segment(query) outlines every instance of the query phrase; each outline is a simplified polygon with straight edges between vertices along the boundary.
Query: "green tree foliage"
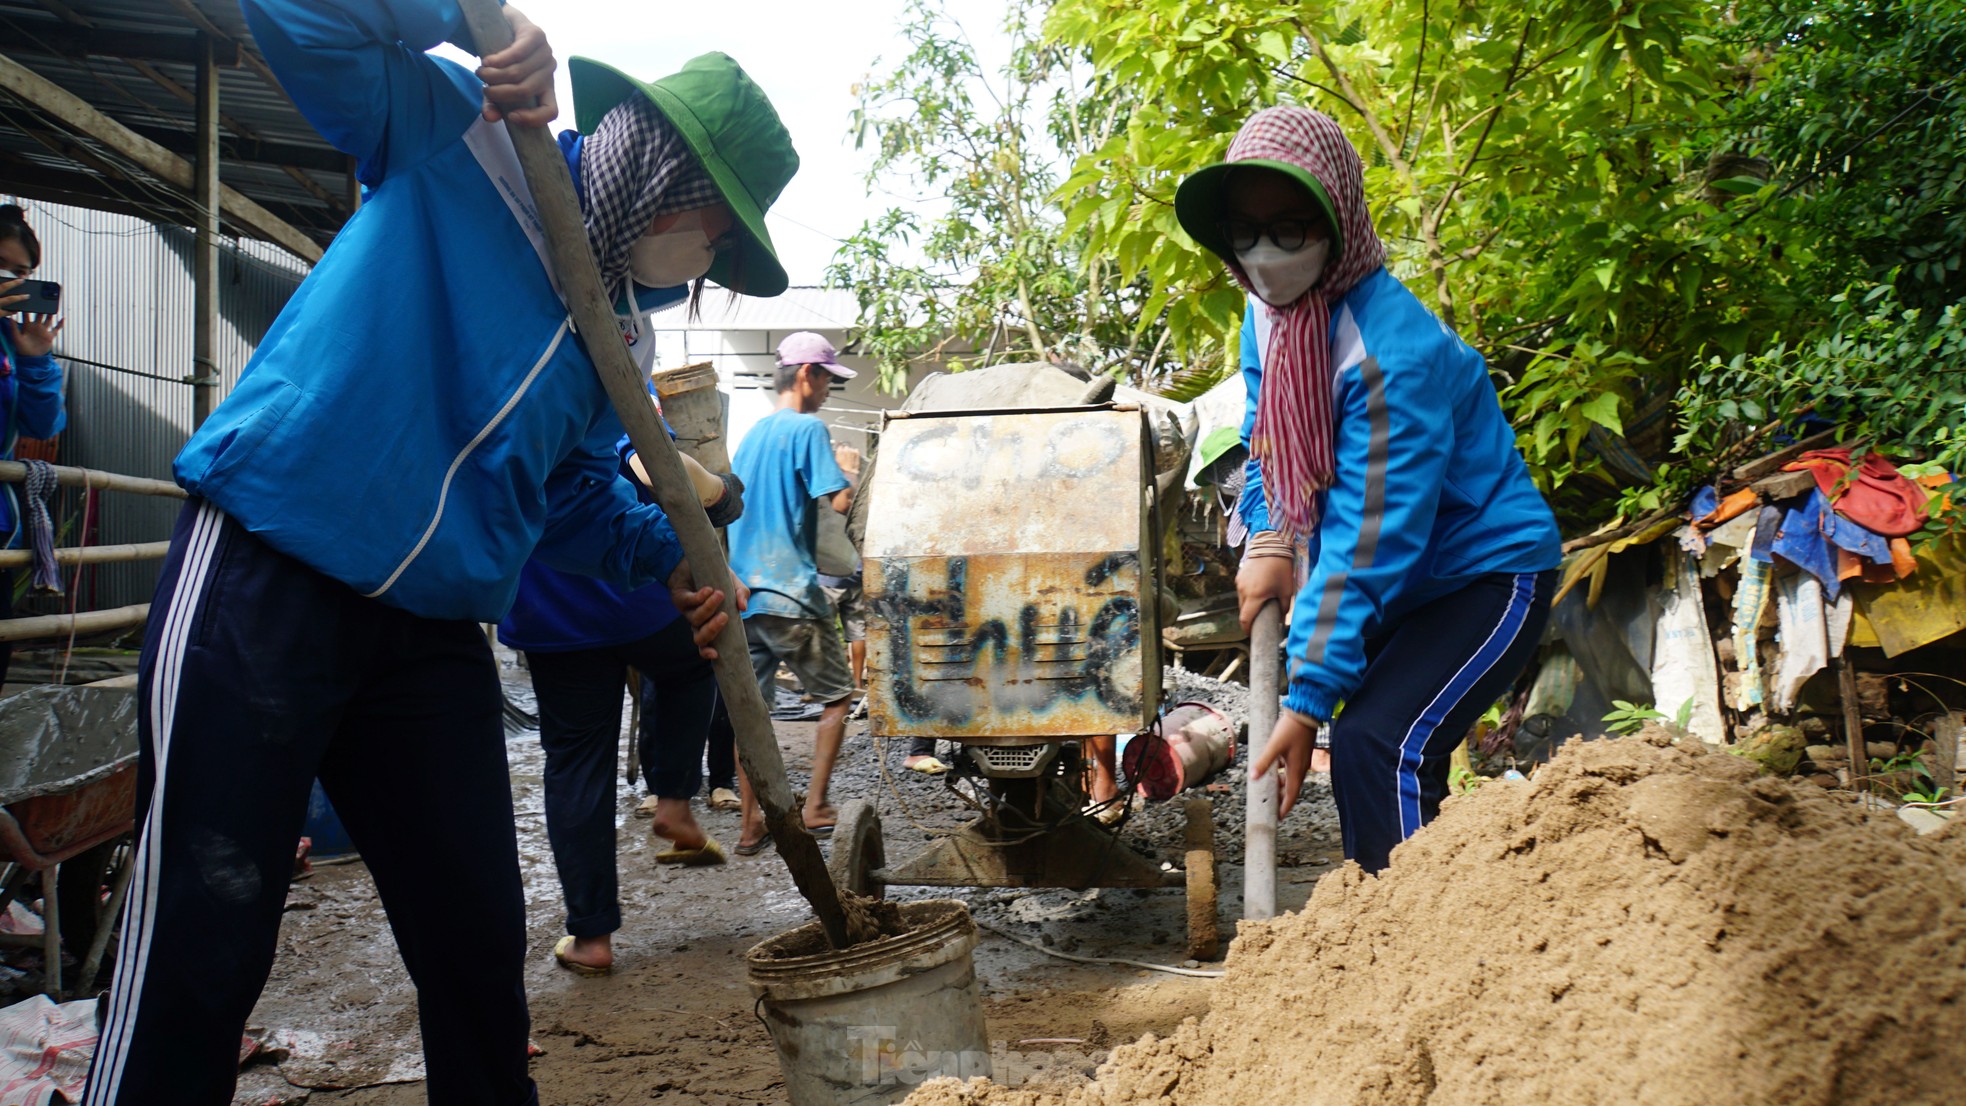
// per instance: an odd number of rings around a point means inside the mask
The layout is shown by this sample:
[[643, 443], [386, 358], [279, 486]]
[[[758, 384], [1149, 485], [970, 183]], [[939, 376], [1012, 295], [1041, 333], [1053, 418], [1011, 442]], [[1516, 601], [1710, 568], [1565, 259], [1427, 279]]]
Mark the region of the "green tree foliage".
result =
[[[1291, 5], [1245, 0], [1056, 0], [1046, 26], [1060, 44], [1085, 51], [1098, 83], [1131, 91], [1137, 102], [1111, 140], [1079, 161], [1059, 190], [1069, 229], [1150, 291], [1140, 318], [1167, 320], [1176, 350], [1193, 350], [1234, 327], [1243, 299], [1220, 265], [1180, 234], [1170, 204], [1178, 180], [1222, 155], [1240, 122], [1262, 105], [1299, 102], [1332, 113], [1354, 137], [1367, 164], [1367, 193], [1394, 272], [1489, 357], [1535, 474], [1575, 519], [1603, 517], [1622, 485], [1666, 481], [1650, 498], [1674, 495], [1700, 466], [1677, 464], [1652, 472], [1611, 469], [1604, 447], [1639, 420], [1664, 425], [1683, 402], [1696, 429], [1676, 441], [1720, 449], [1751, 409], [1723, 406], [1708, 391], [1744, 382], [1712, 367], [1788, 362], [1807, 344], [1870, 325], [1836, 296], [1851, 278], [1896, 280], [1906, 303], [1924, 308], [1958, 300], [1961, 118], [1957, 115], [1962, 7], [1933, 0], [1751, 0], [1730, 7], [1686, 0], [1532, 0], [1511, 4], [1400, 0]], [[1885, 362], [1845, 361], [1856, 375], [1929, 371], [1917, 340]], [[1933, 446], [1909, 421], [1884, 419], [1912, 434], [1895, 443], [1915, 453]], [[1849, 380], [1854, 393], [1896, 392], [1868, 378]], [[1928, 310], [1903, 325], [1929, 328], [1940, 316]], [[1762, 415], [1792, 413], [1771, 395]]]
[[[1080, 165], [1063, 187], [1071, 221], [1130, 278], [1136, 263], [1175, 325], [1233, 326], [1243, 300], [1218, 263], [1187, 243], [1173, 223], [1171, 192], [1185, 174], [1222, 156], [1235, 129], [1254, 109], [1273, 103], [1303, 103], [1331, 113], [1351, 132], [1367, 164], [1367, 192], [1394, 271], [1490, 358], [1512, 388], [1532, 462], [1549, 486], [1601, 468], [1578, 453], [1590, 426], [1621, 431], [1621, 414], [1673, 389], [1673, 371], [1708, 345], [1743, 352], [1759, 326], [1785, 312], [1782, 281], [1769, 278], [1752, 235], [1729, 235], [1710, 217], [1728, 197], [1705, 186], [1731, 54], [1712, 34], [1713, 6], [1684, 0], [1451, 4], [1423, 0], [1315, 5], [1154, 0], [1059, 0], [1048, 25], [1061, 42], [1088, 50], [1098, 73], [1137, 90], [1141, 102], [1124, 131]], [[1187, 248], [1155, 248], [1170, 238]]]
[[[1920, 457], [1937, 472], [1966, 472], [1966, 310], [1958, 304], [1922, 309], [1903, 307], [1888, 274], [1886, 282], [1869, 286], [1867, 294], [1840, 294], [1831, 301], [1835, 326], [1820, 336], [1794, 344], [1779, 342], [1755, 354], [1713, 359], [1685, 382], [1679, 396], [1681, 427], [1677, 450], [1693, 456], [1718, 455], [1743, 424], [1761, 423], [1777, 413], [1810, 412], [1836, 423], [1855, 452], [1875, 447], [1893, 457]], [[1959, 511], [1930, 522], [1924, 538], [1933, 539], [1962, 527]], [[1672, 483], [1679, 490], [1690, 487], [1693, 477]]]
[[[1015, 53], [1003, 72], [985, 72], [968, 41], [930, 0], [916, 0], [906, 29], [911, 55], [863, 90], [855, 135], [876, 154], [873, 180], [908, 200], [864, 228], [839, 255], [832, 277], [859, 290], [869, 325], [865, 342], [891, 372], [939, 349], [974, 348], [978, 359], [1063, 355], [1189, 397], [1230, 371], [1243, 297], [1223, 267], [1180, 232], [1170, 201], [1181, 178], [1222, 156], [1240, 123], [1261, 106], [1299, 102], [1333, 114], [1361, 149], [1372, 211], [1397, 275], [1487, 356], [1533, 472], [1573, 524], [1671, 502], [1757, 430], [1809, 410], [1896, 456], [1959, 464], [1959, 303], [1965, 283], [1966, 6], [1955, 0], [1592, 0], [1322, 0], [1016, 0], [1006, 18]], [[943, 206], [929, 219], [911, 202], [920, 194]]]
[[1888, 283], [1908, 308], [1940, 308], [1966, 298], [1966, 52], [1966, 9], [1955, 0], [1768, 0], [1747, 10], [1744, 29], [1765, 62], [1760, 78], [1734, 105], [1733, 115], [1746, 126], [1738, 144], [1771, 161], [1780, 187], [1756, 211], [1776, 241], [1817, 242], [1810, 278], [1815, 290], [1832, 294], [1850, 282]]
[[957, 368], [1006, 360], [1066, 358], [1100, 368], [1145, 356], [1129, 310], [1141, 297], [1114, 281], [1112, 262], [1083, 248], [1083, 239], [1067, 234], [1051, 194], [1070, 161], [1103, 143], [1124, 118], [1116, 98], [1086, 99], [1075, 52], [1044, 42], [1035, 23], [1044, 8], [1034, 0], [1013, 0], [1002, 25], [1013, 47], [1008, 64], [993, 73], [979, 60], [973, 41], [935, 0], [912, 0], [902, 31], [911, 51], [893, 70], [860, 86], [852, 131], [857, 145], [875, 155], [868, 181], [903, 201], [862, 227], [837, 253], [828, 280], [856, 291], [862, 306], [861, 348], [879, 362], [885, 387], [900, 387], [909, 364], [924, 359]]

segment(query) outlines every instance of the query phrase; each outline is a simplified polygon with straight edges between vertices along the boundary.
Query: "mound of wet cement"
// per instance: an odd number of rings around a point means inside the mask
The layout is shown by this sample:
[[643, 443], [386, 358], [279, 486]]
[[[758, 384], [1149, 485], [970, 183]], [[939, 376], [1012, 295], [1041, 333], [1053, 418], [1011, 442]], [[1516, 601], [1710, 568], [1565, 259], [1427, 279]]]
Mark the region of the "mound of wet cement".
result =
[[1322, 879], [1304, 912], [1243, 929], [1205, 1018], [1117, 1050], [1094, 1082], [1059, 1096], [944, 1080], [918, 1089], [910, 1106], [1112, 1106], [1147, 1103], [1216, 1106], [1285, 1102], [1307, 1106], [1633, 1103], [1657, 1106], [1904, 1104], [1957, 1101], [1966, 1073], [1966, 831], [1952, 829], [1919, 839], [1887, 815], [1871, 816], [1814, 788], [1761, 777], [1741, 757], [1672, 745], [1662, 732], [1616, 741], [1572, 743], [1529, 784], [1494, 781], [1448, 805], [1434, 825], [1399, 848], [1379, 879], [1349, 866]]

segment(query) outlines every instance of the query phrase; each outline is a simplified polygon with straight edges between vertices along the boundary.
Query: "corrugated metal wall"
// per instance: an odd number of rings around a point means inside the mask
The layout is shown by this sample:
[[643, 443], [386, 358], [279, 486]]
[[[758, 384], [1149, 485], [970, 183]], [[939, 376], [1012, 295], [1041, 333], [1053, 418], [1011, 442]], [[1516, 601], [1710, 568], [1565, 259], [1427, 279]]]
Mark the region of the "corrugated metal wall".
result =
[[[171, 462], [190, 432], [193, 388], [179, 381], [193, 372], [192, 234], [184, 228], [152, 225], [129, 217], [42, 203], [23, 203], [44, 250], [38, 277], [62, 283], [66, 323], [57, 351], [129, 371], [123, 372], [66, 361], [68, 427], [60, 437], [59, 463], [163, 479], [171, 478]], [[220, 259], [220, 321], [217, 361], [228, 391], [255, 347], [305, 275], [305, 264], [276, 248], [251, 241], [222, 245]], [[135, 543], [168, 539], [179, 501], [113, 492], [97, 492], [96, 544]], [[153, 561], [84, 569], [80, 609], [105, 608], [149, 601], [160, 565]], [[80, 530], [81, 494], [65, 489], [61, 517], [75, 521], [61, 544], [71, 544]], [[67, 609], [48, 600], [32, 600], [22, 612]]]

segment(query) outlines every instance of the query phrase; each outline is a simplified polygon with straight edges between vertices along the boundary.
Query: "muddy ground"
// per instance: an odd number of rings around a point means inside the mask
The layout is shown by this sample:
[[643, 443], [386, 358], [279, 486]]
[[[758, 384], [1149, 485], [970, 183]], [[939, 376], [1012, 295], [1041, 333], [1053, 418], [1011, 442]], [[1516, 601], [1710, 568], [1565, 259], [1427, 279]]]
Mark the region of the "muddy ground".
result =
[[[746, 986], [743, 957], [750, 945], [809, 919], [807, 908], [772, 852], [719, 867], [682, 870], [654, 865], [646, 821], [633, 816], [641, 795], [624, 784], [619, 793], [619, 852], [625, 925], [615, 936], [616, 968], [610, 977], [583, 980], [555, 967], [549, 952], [563, 929], [563, 912], [541, 808], [541, 756], [535, 735], [518, 734], [507, 742], [529, 916], [528, 986], [538, 1055], [532, 1066], [546, 1106], [684, 1102], [712, 1105], [784, 1102], [776, 1057]], [[290, 1055], [242, 1071], [239, 1106], [308, 1102], [312, 1106], [408, 1106], [424, 1102], [413, 996], [364, 868], [327, 864], [293, 887], [274, 972], [251, 1023]], [[1168, 1030], [1207, 1009], [1213, 982], [1119, 966], [1071, 964], [985, 932], [976, 957], [1000, 1081], [1056, 1084], [1085, 1080], [1112, 1045]], [[1083, 956], [1179, 964], [1185, 955], [1185, 907], [1180, 890], [1011, 891], [955, 890], [981, 921]], [[967, 820], [942, 782], [902, 770], [905, 744], [888, 741], [883, 758], [861, 722], [854, 722], [834, 786], [834, 799], [874, 798], [881, 809], [890, 859], [910, 855], [931, 831]], [[1295, 910], [1337, 858], [1336, 818], [1327, 788], [1319, 781], [1280, 830], [1279, 907]], [[1225, 940], [1240, 913], [1242, 789], [1233, 770], [1215, 793]], [[1182, 821], [1178, 801], [1146, 808], [1129, 820], [1124, 839], [1157, 860], [1182, 861]], [[812, 743], [811, 723], [780, 722], [777, 733], [796, 787], [803, 785]], [[727, 846], [737, 840], [737, 816], [699, 806], [699, 819]], [[514, 698], [530, 698], [524, 672], [509, 653], [501, 657]], [[470, 857], [431, 858], [433, 878]], [[897, 888], [891, 897], [930, 897], [951, 892]], [[1211, 692], [1207, 684], [1187, 684], [1185, 698]]]

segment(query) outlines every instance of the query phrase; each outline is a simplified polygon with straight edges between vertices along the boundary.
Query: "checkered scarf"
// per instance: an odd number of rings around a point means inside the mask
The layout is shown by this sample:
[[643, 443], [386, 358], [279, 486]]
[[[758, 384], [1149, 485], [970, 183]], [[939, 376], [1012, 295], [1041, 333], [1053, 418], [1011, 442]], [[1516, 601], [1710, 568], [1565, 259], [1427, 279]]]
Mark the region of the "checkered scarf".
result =
[[[1280, 161], [1305, 168], [1324, 186], [1340, 224], [1343, 252], [1329, 260], [1318, 284], [1297, 301], [1279, 310], [1257, 299], [1258, 309], [1268, 311], [1272, 321], [1269, 348], [1260, 352], [1263, 375], [1251, 446], [1261, 465], [1267, 504], [1286, 530], [1305, 537], [1315, 532], [1319, 521], [1319, 495], [1335, 481], [1336, 417], [1329, 331], [1331, 304], [1384, 264], [1385, 250], [1374, 229], [1363, 194], [1361, 159], [1336, 122], [1324, 114], [1301, 107], [1273, 107], [1253, 115], [1239, 131], [1228, 152], [1228, 162], [1255, 159]], [[1237, 280], [1253, 297], [1255, 289], [1232, 258], [1229, 265]]]
[[613, 288], [628, 272], [632, 246], [657, 216], [723, 203], [723, 196], [680, 134], [645, 96], [632, 95], [610, 110], [582, 146], [581, 173], [585, 226], [600, 269], [604, 287]]

